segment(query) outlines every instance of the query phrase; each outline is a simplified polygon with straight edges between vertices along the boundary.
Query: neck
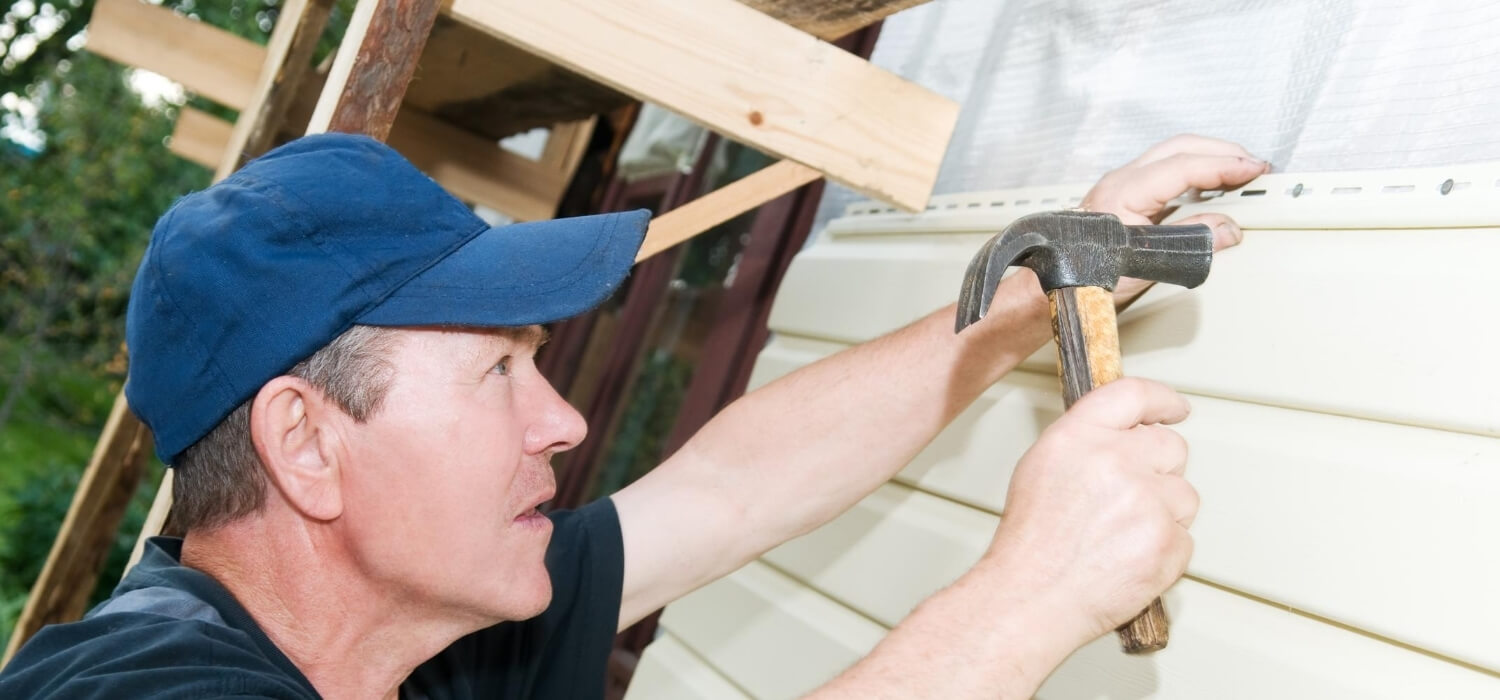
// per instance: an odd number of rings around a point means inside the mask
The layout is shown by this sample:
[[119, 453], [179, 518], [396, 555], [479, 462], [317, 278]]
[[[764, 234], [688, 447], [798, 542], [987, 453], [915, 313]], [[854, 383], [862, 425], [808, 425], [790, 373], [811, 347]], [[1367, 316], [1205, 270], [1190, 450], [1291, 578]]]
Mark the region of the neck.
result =
[[276, 646], [299, 668], [323, 698], [397, 698], [400, 684], [420, 665], [466, 634], [482, 627], [483, 623], [444, 614], [374, 581], [357, 566], [357, 558], [320, 524], [292, 523], [278, 527], [273, 515], [256, 514], [206, 533], [191, 533], [183, 540], [182, 563], [212, 576], [232, 593]]

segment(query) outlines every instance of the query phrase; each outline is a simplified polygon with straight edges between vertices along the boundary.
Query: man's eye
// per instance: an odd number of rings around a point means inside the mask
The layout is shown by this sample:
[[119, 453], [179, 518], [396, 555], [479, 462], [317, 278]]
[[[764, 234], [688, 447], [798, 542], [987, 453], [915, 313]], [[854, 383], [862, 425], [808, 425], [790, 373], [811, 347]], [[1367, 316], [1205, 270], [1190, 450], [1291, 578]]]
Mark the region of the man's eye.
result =
[[503, 358], [493, 367], [491, 371], [503, 375], [509, 375], [510, 371], [509, 366], [512, 360], [512, 358], [508, 356]]

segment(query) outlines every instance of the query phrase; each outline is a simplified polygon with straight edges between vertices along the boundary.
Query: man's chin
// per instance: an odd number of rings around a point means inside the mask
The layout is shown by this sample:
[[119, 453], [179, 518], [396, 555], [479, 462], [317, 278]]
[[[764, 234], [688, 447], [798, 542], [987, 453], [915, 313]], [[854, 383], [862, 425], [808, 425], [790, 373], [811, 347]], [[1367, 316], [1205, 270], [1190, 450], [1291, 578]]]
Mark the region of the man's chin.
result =
[[518, 610], [516, 619], [522, 620], [536, 617], [546, 610], [550, 604], [552, 596], [552, 591], [550, 580], [546, 575], [544, 569], [542, 581], [534, 587]]

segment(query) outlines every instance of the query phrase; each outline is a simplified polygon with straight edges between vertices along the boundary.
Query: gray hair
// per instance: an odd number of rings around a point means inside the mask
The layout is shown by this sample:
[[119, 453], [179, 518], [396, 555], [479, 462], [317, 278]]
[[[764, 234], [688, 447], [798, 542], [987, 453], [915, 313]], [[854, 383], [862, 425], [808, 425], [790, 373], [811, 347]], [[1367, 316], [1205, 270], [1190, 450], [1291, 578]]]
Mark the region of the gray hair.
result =
[[[251, 398], [236, 408], [210, 432], [186, 450], [175, 460], [174, 499], [171, 518], [174, 531], [211, 530], [260, 510], [265, 504], [267, 476], [250, 437]], [[387, 359], [396, 337], [389, 328], [355, 325], [286, 373], [309, 382], [355, 421], [364, 422], [379, 410], [394, 377], [394, 368]]]

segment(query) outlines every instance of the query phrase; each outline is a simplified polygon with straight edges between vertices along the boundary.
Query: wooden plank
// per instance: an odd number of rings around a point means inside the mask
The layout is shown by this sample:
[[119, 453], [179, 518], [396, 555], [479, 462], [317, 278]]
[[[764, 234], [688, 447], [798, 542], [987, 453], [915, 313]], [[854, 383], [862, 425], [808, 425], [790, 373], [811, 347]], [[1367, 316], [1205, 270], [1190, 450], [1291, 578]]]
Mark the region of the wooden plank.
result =
[[740, 0], [744, 4], [827, 41], [832, 41], [902, 10], [929, 2], [925, 0]]
[[680, 243], [736, 216], [820, 178], [821, 172], [794, 162], [784, 160], [772, 164], [658, 217], [651, 222], [646, 238], [636, 257], [638, 262]]
[[169, 149], [172, 153], [210, 169], [217, 168], [227, 150], [235, 128], [232, 123], [192, 107], [184, 106], [179, 109], [178, 117], [169, 144]]
[[156, 494], [133, 549], [121, 578], [141, 559], [146, 541], [157, 534], [163, 532], [169, 516], [173, 498], [172, 486], [174, 473], [170, 468], [163, 473], [162, 481], [158, 484]]
[[661, 634], [645, 651], [635, 671], [625, 696], [627, 700], [750, 700], [747, 696], [678, 640], [670, 634]]
[[417, 73], [420, 79], [413, 82], [407, 96], [408, 103], [458, 127], [493, 140], [556, 123], [574, 121], [617, 109], [632, 101], [628, 97], [515, 46], [498, 40], [479, 30], [441, 15], [435, 24]]
[[[459, 198], [492, 208], [520, 221], [551, 218], [571, 175], [554, 169], [553, 163], [531, 161], [478, 137], [408, 108], [402, 111], [389, 136], [389, 143], [422, 170]], [[232, 127], [230, 123], [189, 107], [183, 107], [170, 146], [174, 153], [209, 167], [215, 167], [225, 152]], [[578, 161], [571, 153], [563, 153], [575, 169]]]
[[913, 210], [924, 207], [957, 116], [957, 104], [731, 0], [700, 0], [691, 4], [661, 0], [561, 0], [541, 4], [518, 0], [454, 0], [450, 12], [455, 18], [640, 99], [659, 103], [723, 134], [767, 152], [808, 165], [853, 188]]
[[306, 131], [310, 134], [332, 131], [365, 134], [384, 142], [394, 123], [402, 101], [439, 9], [438, 0], [360, 0], [350, 21], [321, 96]]
[[669, 605], [661, 618], [660, 624], [744, 691], [755, 698], [796, 698], [824, 683], [868, 653], [885, 633], [885, 628], [758, 561]]
[[566, 179], [570, 179], [587, 151], [597, 122], [597, 116], [586, 119], [552, 125], [540, 162], [556, 172], [563, 173]]
[[85, 471], [42, 571], [16, 624], [0, 665], [45, 625], [76, 620], [84, 612], [121, 520], [140, 480], [151, 443], [149, 431], [130, 413], [122, 392], [116, 399], [100, 440]]
[[410, 108], [401, 111], [389, 135], [389, 144], [458, 198], [488, 206], [521, 221], [548, 219], [554, 217], [557, 204], [571, 177], [571, 173], [554, 169], [551, 164], [533, 161], [504, 149], [497, 144]]
[[[627, 96], [463, 24], [440, 15], [419, 65], [418, 76], [407, 95], [408, 102], [428, 113], [479, 135], [497, 139], [530, 129], [615, 110], [631, 101]], [[784, 0], [740, 0], [759, 11], [823, 39], [833, 39], [923, 0], [884, 0], [854, 3], [841, 0], [811, 4]]]
[[334, 0], [289, 0], [282, 7], [268, 44], [265, 59], [258, 72], [258, 79], [248, 106], [241, 110], [225, 153], [218, 164], [214, 180], [222, 180], [243, 164], [269, 150], [298, 90], [303, 77], [309, 72], [311, 59], [328, 20]]
[[161, 74], [181, 84], [189, 91], [238, 110], [243, 109], [252, 102], [260, 69], [266, 58], [266, 49], [254, 42], [208, 24], [175, 14], [171, 10], [136, 0], [97, 0], [87, 29], [87, 50], [116, 61]]

